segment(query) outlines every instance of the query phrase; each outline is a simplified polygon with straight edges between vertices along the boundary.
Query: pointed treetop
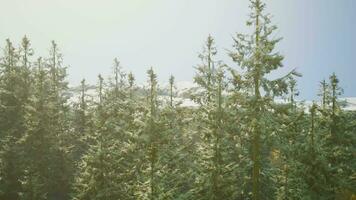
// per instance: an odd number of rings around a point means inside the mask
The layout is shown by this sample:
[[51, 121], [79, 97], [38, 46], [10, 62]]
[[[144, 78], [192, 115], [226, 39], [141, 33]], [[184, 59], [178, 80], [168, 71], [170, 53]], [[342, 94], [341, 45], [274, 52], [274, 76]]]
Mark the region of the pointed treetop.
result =
[[169, 79], [170, 86], [171, 85], [175, 84], [174, 83], [175, 78], [174, 77], [172, 74]]
[[135, 78], [132, 72], [131, 71], [128, 75], [129, 86], [132, 87], [133, 87], [135, 79]]
[[149, 77], [149, 82], [153, 84], [153, 83], [156, 84], [157, 82], [156, 77], [157, 79], [157, 76], [154, 72], [152, 66], [147, 72], [147, 73]]

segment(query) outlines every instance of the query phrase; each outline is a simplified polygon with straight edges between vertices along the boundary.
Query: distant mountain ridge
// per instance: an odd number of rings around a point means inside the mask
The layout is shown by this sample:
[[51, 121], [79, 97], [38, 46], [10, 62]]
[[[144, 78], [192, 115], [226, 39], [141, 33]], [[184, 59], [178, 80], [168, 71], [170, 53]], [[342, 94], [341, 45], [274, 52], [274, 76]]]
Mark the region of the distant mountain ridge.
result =
[[[190, 81], [177, 81], [174, 85], [174, 89], [175, 97], [174, 101], [179, 102], [181, 106], [186, 107], [195, 107], [199, 105], [190, 99], [190, 94], [196, 92], [200, 89], [198, 85]], [[356, 111], [356, 97], [339, 97], [339, 101], [343, 110], [350, 111]], [[81, 90], [81, 86], [73, 86], [75, 87], [70, 87], [69, 92], [69, 99], [70, 103], [74, 103], [78, 101]], [[158, 92], [162, 100], [164, 100], [168, 97], [169, 93], [169, 82], [160, 83]], [[94, 85], [88, 85], [86, 88], [86, 95], [93, 100], [97, 99], [96, 89], [98, 88]], [[309, 108], [314, 101], [308, 100], [299, 100], [298, 102]], [[143, 93], [146, 86], [145, 84], [135, 86], [139, 93]], [[282, 99], [276, 99], [276, 102], [282, 103], [286, 103], [286, 101]], [[315, 100], [316, 104], [320, 104], [320, 100]]]

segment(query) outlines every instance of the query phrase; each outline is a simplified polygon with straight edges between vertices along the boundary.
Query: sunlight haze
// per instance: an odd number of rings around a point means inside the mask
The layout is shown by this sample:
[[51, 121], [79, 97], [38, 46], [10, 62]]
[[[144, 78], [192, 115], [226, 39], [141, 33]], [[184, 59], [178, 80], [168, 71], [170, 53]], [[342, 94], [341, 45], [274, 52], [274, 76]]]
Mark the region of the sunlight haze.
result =
[[[14, 0], [8, 1], [0, 0], [0, 24], [1, 28], [0, 37], [2, 49], [6, 38], [10, 38], [16, 45], [25, 34], [29, 37], [35, 50], [35, 56], [46, 56], [51, 40], [56, 40], [64, 56], [64, 64], [69, 66], [69, 81], [71, 85], [78, 85], [81, 79], [86, 78], [91, 85], [96, 83], [98, 74], [102, 72], [104, 76], [110, 75], [113, 59], [117, 57], [126, 71], [132, 71], [136, 76], [138, 82], [144, 82], [146, 76], [145, 72], [151, 66], [157, 71], [160, 82], [167, 82], [168, 77], [173, 73], [178, 81], [191, 81], [194, 74], [193, 66], [199, 63], [198, 55], [206, 38], [210, 34], [215, 38], [219, 53], [219, 57], [228, 64], [233, 66], [231, 60], [226, 54], [227, 50], [231, 49], [233, 35], [237, 32], [246, 32], [245, 23], [248, 13], [248, 0], [123, 0], [105, 0], [101, 1], [87, 0]], [[299, 82], [300, 98], [315, 99], [315, 92], [318, 87], [318, 82], [334, 71], [339, 75], [346, 96], [356, 96], [356, 83], [353, 79], [356, 72], [354, 58], [356, 50], [355, 29], [354, 25], [356, 2], [351, 0], [334, 1], [330, 0], [301, 1], [267, 0], [267, 11], [274, 16], [273, 21], [278, 27], [277, 37], [284, 37], [277, 49], [285, 56], [285, 68], [279, 71], [276, 76], [284, 74], [290, 70], [295, 68], [304, 75]]]

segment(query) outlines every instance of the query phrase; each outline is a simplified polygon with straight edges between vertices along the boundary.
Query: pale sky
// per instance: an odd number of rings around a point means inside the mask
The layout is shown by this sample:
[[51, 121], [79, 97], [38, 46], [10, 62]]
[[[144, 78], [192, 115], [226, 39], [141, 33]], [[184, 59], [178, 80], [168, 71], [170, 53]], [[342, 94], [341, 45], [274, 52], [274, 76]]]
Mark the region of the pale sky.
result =
[[[199, 63], [198, 55], [206, 38], [210, 34], [215, 38], [219, 53], [219, 58], [234, 66], [226, 52], [232, 45], [232, 36], [237, 32], [246, 32], [245, 22], [249, 13], [248, 0], [0, 0], [0, 47], [3, 47], [6, 38], [10, 38], [14, 43], [19, 44], [20, 39], [25, 35], [29, 37], [35, 50], [35, 56], [47, 56], [50, 40], [56, 40], [64, 56], [64, 63], [69, 66], [68, 71], [69, 75], [68, 79], [71, 85], [78, 85], [81, 79], [86, 78], [90, 84], [96, 83], [98, 74], [109, 75], [115, 56], [120, 60], [125, 70], [133, 72], [140, 83], [146, 80], [146, 69], [152, 66], [157, 73], [160, 82], [165, 82], [172, 73], [178, 81], [191, 81], [194, 74], [193, 66]], [[275, 75], [281, 75], [294, 68], [304, 75], [298, 82], [302, 100], [315, 98], [319, 81], [329, 76], [332, 72], [336, 72], [340, 79], [345, 92], [344, 96], [356, 96], [356, 38], [356, 1], [352, 0], [264, 0], [267, 4], [267, 11], [274, 16], [273, 21], [279, 28], [275, 35], [284, 37], [277, 49], [285, 56], [285, 68]]]

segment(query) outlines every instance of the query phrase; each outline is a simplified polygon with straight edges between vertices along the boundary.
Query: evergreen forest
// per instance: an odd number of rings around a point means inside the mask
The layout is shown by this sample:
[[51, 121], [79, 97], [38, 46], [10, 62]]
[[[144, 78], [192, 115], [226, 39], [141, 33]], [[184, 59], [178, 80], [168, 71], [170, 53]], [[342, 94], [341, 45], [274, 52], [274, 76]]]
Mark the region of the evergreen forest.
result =
[[[309, 106], [298, 100], [299, 95], [297, 80], [302, 74], [292, 70], [280, 77], [270, 78], [272, 73], [282, 68], [284, 56], [275, 47], [281, 42], [270, 16], [265, 10], [266, 4], [259, 0], [250, 0], [250, 14], [246, 25], [251, 32], [233, 34], [231, 45], [226, 51], [218, 52], [212, 35], [202, 39], [202, 50], [197, 56], [194, 79], [195, 87], [181, 94], [176, 87], [175, 76], [171, 76], [169, 80], [160, 80], [152, 67], [147, 67], [147, 82], [143, 85], [137, 83], [129, 68], [123, 68], [118, 59], [114, 59], [110, 77], [97, 76], [97, 85], [88, 85], [84, 78], [76, 89], [68, 86], [67, 73], [60, 47], [55, 41], [49, 43], [49, 53], [43, 57], [38, 57], [32, 47], [30, 39], [24, 36], [20, 44], [13, 44], [9, 38], [1, 44], [0, 65], [0, 200], [201, 200], [287, 200], [323, 200], [334, 199], [347, 200], [356, 199], [356, 111], [343, 110], [343, 103], [340, 99], [342, 92], [337, 75], [331, 73], [329, 79], [320, 81], [320, 90], [315, 92], [319, 98]], [[217, 54], [226, 54], [235, 65], [229, 65], [217, 58]], [[182, 106], [182, 98], [190, 99], [195, 106]], [[161, 87], [158, 81], [169, 83], [167, 87]], [[76, 92], [75, 100], [70, 96]], [[91, 88], [96, 94], [88, 93]]]

